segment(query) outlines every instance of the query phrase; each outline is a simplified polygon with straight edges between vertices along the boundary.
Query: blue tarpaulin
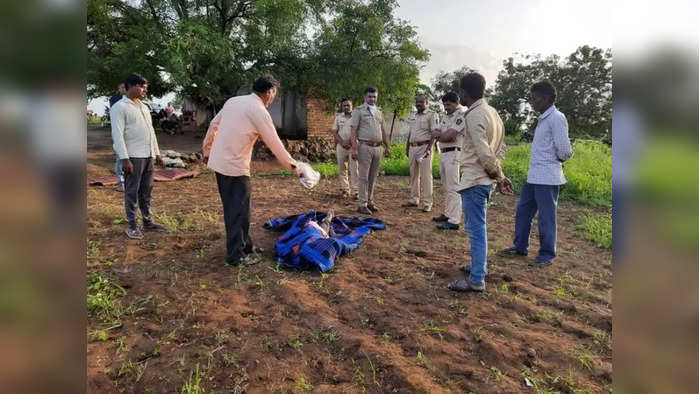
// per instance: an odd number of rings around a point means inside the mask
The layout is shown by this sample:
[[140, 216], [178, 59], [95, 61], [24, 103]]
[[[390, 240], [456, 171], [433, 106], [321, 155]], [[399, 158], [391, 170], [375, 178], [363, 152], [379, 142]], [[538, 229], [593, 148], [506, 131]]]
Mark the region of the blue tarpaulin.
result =
[[327, 272], [333, 268], [335, 258], [346, 254], [356, 249], [366, 235], [373, 230], [382, 230], [387, 227], [380, 219], [370, 218], [334, 216], [331, 223], [335, 236], [328, 236], [320, 229], [309, 222], [321, 223], [328, 213], [311, 210], [307, 213], [276, 218], [265, 223], [264, 227], [272, 230], [285, 232], [275, 243], [276, 259], [285, 268], [310, 269], [318, 268], [321, 272]]

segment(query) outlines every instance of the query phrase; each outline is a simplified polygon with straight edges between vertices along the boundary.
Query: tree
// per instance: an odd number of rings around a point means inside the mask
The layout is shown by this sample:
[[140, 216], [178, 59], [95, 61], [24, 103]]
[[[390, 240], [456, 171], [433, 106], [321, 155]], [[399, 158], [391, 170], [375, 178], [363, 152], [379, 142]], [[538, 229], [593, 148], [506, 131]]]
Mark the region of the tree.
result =
[[556, 105], [567, 117], [571, 135], [580, 135], [601, 136], [611, 128], [611, 112], [612, 96], [611, 51], [585, 45], [579, 48], [563, 60], [558, 56], [552, 55], [545, 58], [540, 55], [527, 55], [517, 62], [511, 57], [505, 60], [495, 84], [495, 88], [489, 98], [491, 104], [500, 112], [506, 123], [506, 132], [511, 133], [519, 132], [523, 127], [531, 128], [536, 118], [527, 102], [530, 87], [534, 82], [545, 79], [549, 80], [557, 89], [557, 98]]
[[462, 66], [461, 68], [453, 72], [447, 72], [441, 71], [433, 78], [432, 84], [433, 100], [440, 100], [443, 95], [451, 91], [460, 94], [460, 79], [467, 74], [476, 71], [468, 66]]
[[360, 97], [365, 86], [379, 87], [381, 103], [400, 114], [409, 108], [405, 97], [413, 95], [418, 79], [420, 63], [427, 60], [429, 52], [420, 48], [414, 28], [392, 14], [397, 5], [396, 0], [165, 0], [88, 0], [88, 93], [92, 97], [111, 93], [126, 71], [140, 72], [150, 80], [149, 91], [156, 95], [175, 90], [202, 105], [215, 108], [247, 86], [260, 72], [271, 72], [281, 79], [283, 90], [312, 94], [333, 104], [342, 96]]

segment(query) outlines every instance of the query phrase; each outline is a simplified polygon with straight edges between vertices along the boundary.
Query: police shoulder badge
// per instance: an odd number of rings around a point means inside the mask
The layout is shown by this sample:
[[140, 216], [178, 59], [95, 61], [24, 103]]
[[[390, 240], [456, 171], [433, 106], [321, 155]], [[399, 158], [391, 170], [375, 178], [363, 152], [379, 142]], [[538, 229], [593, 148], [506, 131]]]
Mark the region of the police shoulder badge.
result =
[[462, 119], [460, 118], [456, 120], [456, 124], [459, 125], [462, 123]]

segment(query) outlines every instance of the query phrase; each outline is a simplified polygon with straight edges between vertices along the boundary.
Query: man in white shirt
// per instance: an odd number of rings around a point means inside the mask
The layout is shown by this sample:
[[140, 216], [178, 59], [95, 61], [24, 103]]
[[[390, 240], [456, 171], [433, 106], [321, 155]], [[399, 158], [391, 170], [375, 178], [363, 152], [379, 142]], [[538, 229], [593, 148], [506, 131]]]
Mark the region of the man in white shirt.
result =
[[[115, 162], [115, 173], [117, 177], [117, 183], [116, 190], [124, 193], [124, 176], [121, 164], [121, 161], [117, 154]], [[118, 91], [118, 94], [113, 96], [109, 99], [110, 108], [114, 106], [118, 102], [125, 97], [126, 91], [125, 87], [123, 82], [120, 82], [117, 87]]]
[[148, 83], [146, 79], [136, 74], [130, 74], [124, 82], [127, 95], [110, 109], [113, 145], [115, 151], [121, 162], [125, 178], [125, 208], [128, 224], [126, 235], [132, 239], [142, 239], [143, 235], [136, 222], [136, 203], [140, 207], [143, 223], [143, 229], [147, 231], [161, 231], [166, 229], [161, 225], [153, 222], [150, 210], [150, 203], [153, 184], [153, 163], [162, 165], [162, 160], [152, 123], [149, 108], [140, 100], [146, 96]]
[[253, 82], [253, 94], [233, 97], [227, 100], [223, 107], [211, 122], [203, 143], [202, 151], [205, 157], [209, 157], [207, 166], [216, 172], [217, 183], [223, 206], [227, 249], [226, 263], [235, 266], [248, 262], [246, 255], [254, 252], [253, 243], [249, 234], [250, 216], [250, 165], [254, 144], [260, 137], [282, 165], [302, 177], [303, 171], [301, 163], [297, 163], [286, 150], [279, 137], [270, 114], [267, 109], [275, 99], [280, 84], [273, 76], [263, 75]]
[[562, 167], [562, 163], [574, 155], [568, 136], [568, 126], [566, 118], [555, 106], [556, 90], [549, 81], [541, 81], [531, 86], [531, 105], [536, 112], [540, 113], [534, 135], [527, 179], [522, 188], [516, 211], [514, 245], [502, 251], [506, 255], [527, 255], [532, 221], [537, 212], [540, 246], [538, 255], [532, 265], [542, 267], [550, 265], [556, 256], [557, 221], [556, 214], [559, 187], [566, 182]]

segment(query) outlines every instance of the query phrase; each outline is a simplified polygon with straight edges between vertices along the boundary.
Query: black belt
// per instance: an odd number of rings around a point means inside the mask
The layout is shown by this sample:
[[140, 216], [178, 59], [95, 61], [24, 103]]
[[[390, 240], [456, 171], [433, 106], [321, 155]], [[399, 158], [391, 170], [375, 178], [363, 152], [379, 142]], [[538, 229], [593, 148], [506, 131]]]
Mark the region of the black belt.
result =
[[448, 147], [440, 150], [440, 153], [444, 153], [452, 151], [461, 151], [461, 148], [459, 147]]

